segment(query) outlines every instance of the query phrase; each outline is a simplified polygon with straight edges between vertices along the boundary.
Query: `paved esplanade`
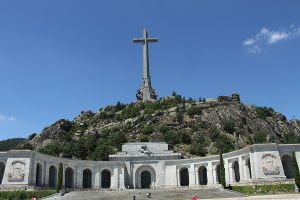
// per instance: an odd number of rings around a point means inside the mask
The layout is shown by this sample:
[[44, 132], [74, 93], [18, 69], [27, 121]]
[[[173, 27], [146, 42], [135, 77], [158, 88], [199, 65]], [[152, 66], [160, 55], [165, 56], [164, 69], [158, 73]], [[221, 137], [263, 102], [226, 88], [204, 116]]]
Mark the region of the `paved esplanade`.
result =
[[[96, 191], [76, 192], [66, 193], [64, 197], [56, 196], [52, 197], [45, 200], [87, 200], [85, 199], [94, 200], [133, 200], [134, 195], [136, 200], [150, 200], [148, 199], [157, 200], [189, 200], [193, 194], [197, 196], [199, 200], [204, 199], [232, 198], [236, 198], [236, 197], [240, 198], [244, 197], [244, 195], [237, 193], [229, 191], [223, 191], [217, 188], [212, 189], [189, 189], [173, 190], [163, 189], [145, 190], [147, 189], [141, 190], [134, 190], [112, 191]], [[146, 197], [147, 192], [151, 192], [151, 199]]]
[[137, 91], [137, 95], [136, 95], [138, 100], [143, 100], [141, 101], [150, 100], [155, 100], [157, 97], [157, 95], [155, 91], [152, 87], [151, 85], [151, 81], [149, 67], [149, 63], [148, 44], [150, 42], [158, 42], [158, 39], [156, 38], [148, 38], [148, 33], [146, 29], [144, 29], [143, 38], [137, 38], [132, 40], [136, 43], [142, 43], [143, 45], [143, 83], [141, 88]]

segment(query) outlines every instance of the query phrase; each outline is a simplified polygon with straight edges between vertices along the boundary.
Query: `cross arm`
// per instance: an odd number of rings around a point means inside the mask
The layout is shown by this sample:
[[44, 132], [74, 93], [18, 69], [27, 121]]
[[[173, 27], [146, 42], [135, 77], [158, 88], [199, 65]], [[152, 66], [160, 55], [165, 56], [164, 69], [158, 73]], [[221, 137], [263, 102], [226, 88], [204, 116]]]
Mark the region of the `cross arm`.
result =
[[158, 39], [156, 38], [147, 38], [147, 41], [150, 42], [158, 42]]
[[136, 38], [132, 40], [134, 41], [132, 42], [137, 43], [144, 43], [146, 41], [142, 38]]

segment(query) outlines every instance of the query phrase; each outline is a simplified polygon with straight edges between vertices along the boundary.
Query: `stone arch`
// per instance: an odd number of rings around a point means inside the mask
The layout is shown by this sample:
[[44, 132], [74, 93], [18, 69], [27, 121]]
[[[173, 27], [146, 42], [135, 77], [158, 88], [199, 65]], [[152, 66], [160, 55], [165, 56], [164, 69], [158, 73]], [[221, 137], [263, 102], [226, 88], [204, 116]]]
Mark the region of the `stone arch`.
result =
[[72, 168], [68, 167], [67, 169], [66, 167], [65, 174], [65, 187], [68, 188], [73, 188], [74, 186], [74, 170]]
[[3, 177], [4, 175], [5, 167], [5, 163], [4, 162], [0, 162], [0, 184], [2, 184]]
[[239, 165], [238, 161], [236, 161], [233, 163], [233, 167], [234, 181], [236, 182], [240, 182], [240, 178]]
[[104, 188], [110, 188], [111, 186], [111, 174], [110, 170], [106, 169], [104, 169], [103, 171], [102, 169], [101, 176], [101, 187]]
[[83, 177], [82, 181], [83, 180], [82, 184], [83, 188], [91, 188], [92, 186], [92, 171], [89, 169], [84, 169], [83, 172]]
[[[144, 188], [155, 187], [156, 183], [156, 173], [155, 169], [152, 166], [146, 165], [142, 166], [141, 166], [136, 170], [135, 177], [135, 188], [139, 188], [137, 189]], [[150, 181], [149, 179], [150, 177]]]
[[202, 167], [199, 167], [198, 171], [198, 175], [199, 185], [207, 185], [208, 182], [207, 177], [207, 168], [204, 166], [200, 166]]
[[51, 165], [49, 169], [49, 187], [53, 188], [56, 187], [57, 183], [57, 168], [55, 166]]
[[220, 168], [221, 170], [220, 165], [219, 163], [216, 167], [216, 182], [220, 184], [221, 182], [221, 173]]
[[249, 157], [246, 161], [246, 166], [247, 166], [246, 170], [247, 176], [248, 179], [252, 179], [252, 175], [251, 166], [250, 159]]
[[38, 163], [37, 162], [36, 169], [36, 186], [42, 186], [42, 164]]
[[180, 169], [179, 172], [180, 182], [180, 186], [189, 186], [189, 172], [187, 168], [185, 167], [184, 167]]
[[291, 179], [295, 178], [293, 163], [293, 160], [291, 156], [289, 155], [283, 155], [281, 159], [283, 167], [284, 173], [287, 179]]

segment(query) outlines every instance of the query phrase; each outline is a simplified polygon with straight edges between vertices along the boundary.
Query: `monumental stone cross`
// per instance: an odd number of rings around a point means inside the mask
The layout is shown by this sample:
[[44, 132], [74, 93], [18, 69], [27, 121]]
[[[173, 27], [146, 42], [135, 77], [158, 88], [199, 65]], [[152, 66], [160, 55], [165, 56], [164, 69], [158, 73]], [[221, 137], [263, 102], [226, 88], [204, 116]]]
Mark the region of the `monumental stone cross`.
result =
[[150, 38], [148, 37], [148, 33], [146, 29], [144, 29], [143, 38], [139, 38], [133, 39], [133, 42], [136, 43], [142, 43], [143, 45], [143, 80], [142, 87], [137, 91], [137, 95], [136, 95], [138, 100], [147, 101], [156, 100], [157, 96], [156, 92], [155, 91], [152, 87], [151, 84], [151, 80], [149, 68], [149, 63], [148, 44], [150, 42], [158, 42], [158, 39], [156, 38]]

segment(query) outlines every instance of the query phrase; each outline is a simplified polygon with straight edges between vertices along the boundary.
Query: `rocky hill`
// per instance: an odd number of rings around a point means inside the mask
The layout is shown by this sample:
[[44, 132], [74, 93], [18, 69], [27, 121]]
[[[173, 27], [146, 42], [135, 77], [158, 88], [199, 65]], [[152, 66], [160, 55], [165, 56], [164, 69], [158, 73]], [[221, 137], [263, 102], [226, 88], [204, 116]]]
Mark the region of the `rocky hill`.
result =
[[174, 92], [171, 97], [166, 97], [154, 102], [139, 102], [126, 105], [119, 102], [115, 105], [102, 108], [96, 113], [89, 111], [83, 111], [72, 121], [62, 119], [47, 127], [41, 133], [29, 135], [31, 136], [17, 148], [22, 149], [33, 149], [48, 154], [58, 156], [81, 159], [104, 160], [108, 160], [108, 154], [114, 153], [120, 149], [122, 144], [126, 142], [141, 141], [166, 141], [174, 151], [182, 153], [186, 158], [196, 156], [204, 156], [221, 152], [226, 152], [244, 147], [254, 143], [298, 143], [300, 140], [300, 121], [294, 119], [290, 121], [282, 114], [275, 111], [271, 108], [253, 106], [241, 103], [239, 95], [234, 93], [232, 96], [221, 96], [216, 99], [203, 99], [195, 100], [191, 98], [187, 100]]

